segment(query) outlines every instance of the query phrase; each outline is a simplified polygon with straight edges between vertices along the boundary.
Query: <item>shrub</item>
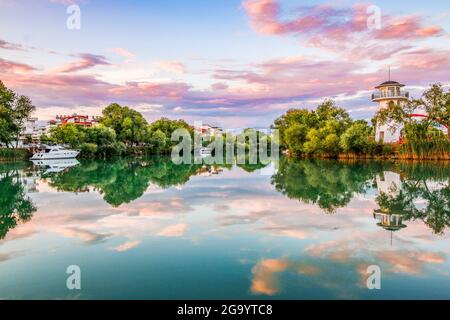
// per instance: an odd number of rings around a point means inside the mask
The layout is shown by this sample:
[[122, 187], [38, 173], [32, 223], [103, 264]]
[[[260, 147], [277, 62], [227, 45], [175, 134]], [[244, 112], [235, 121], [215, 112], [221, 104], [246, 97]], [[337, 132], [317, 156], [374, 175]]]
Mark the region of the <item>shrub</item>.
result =
[[347, 153], [361, 154], [363, 153], [367, 154], [371, 154], [374, 152], [375, 144], [371, 138], [371, 129], [366, 123], [362, 122], [355, 122], [347, 129], [341, 137], [339, 144], [343, 151]]
[[0, 159], [7, 160], [13, 160], [24, 159], [27, 157], [27, 153], [26, 150], [22, 149], [6, 148], [0, 148]]
[[97, 144], [91, 143], [83, 143], [81, 146], [81, 150], [82, 154], [88, 156], [92, 156], [96, 154], [98, 149], [98, 148]]

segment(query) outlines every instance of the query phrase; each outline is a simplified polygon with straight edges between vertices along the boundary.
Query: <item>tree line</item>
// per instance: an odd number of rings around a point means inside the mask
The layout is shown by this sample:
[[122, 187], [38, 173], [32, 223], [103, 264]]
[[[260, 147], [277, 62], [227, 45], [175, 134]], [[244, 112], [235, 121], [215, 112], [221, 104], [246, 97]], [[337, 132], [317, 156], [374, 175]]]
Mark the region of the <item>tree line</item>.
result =
[[52, 128], [49, 135], [41, 136], [41, 143], [50, 144], [54, 143], [67, 145], [73, 148], [81, 149], [83, 155], [88, 156], [97, 156], [120, 155], [127, 153], [143, 153], [166, 154], [170, 152], [174, 144], [171, 140], [171, 135], [174, 130], [183, 128], [193, 133], [193, 128], [187, 124], [184, 120], [171, 120], [166, 118], [162, 118], [150, 124], [146, 121], [142, 114], [128, 107], [113, 103], [104, 109], [99, 120], [99, 125], [91, 127], [85, 127], [74, 124], [68, 124]]
[[[425, 91], [420, 99], [410, 99], [403, 105], [391, 104], [386, 108], [379, 110], [370, 123], [363, 120], [352, 120], [346, 110], [337, 106], [333, 100], [326, 100], [314, 110], [304, 109], [291, 109], [274, 121], [273, 128], [279, 130], [281, 148], [294, 155], [327, 157], [390, 156], [397, 152], [404, 158], [450, 158], [450, 132], [447, 138], [442, 131], [436, 128], [437, 123], [450, 127], [450, 90], [445, 91], [442, 85], [435, 84]], [[383, 143], [375, 140], [375, 129], [377, 124], [391, 123], [401, 125], [403, 141], [400, 145]], [[428, 116], [419, 121], [415, 120], [411, 115], [424, 111]]]
[[[363, 120], [352, 120], [347, 111], [339, 106], [332, 100], [326, 100], [314, 110], [304, 109], [291, 109], [274, 121], [272, 128], [279, 130], [279, 146], [292, 155], [326, 157], [369, 157], [398, 155], [405, 158], [450, 158], [450, 134], [446, 137], [441, 130], [436, 129], [436, 123], [450, 127], [450, 90], [445, 91], [442, 85], [434, 84], [418, 99], [410, 99], [403, 105], [391, 104], [386, 108], [379, 110], [370, 123]], [[99, 125], [88, 128], [74, 124], [69, 124], [52, 128], [49, 134], [41, 136], [41, 143], [48, 144], [57, 143], [80, 149], [85, 156], [103, 156], [139, 153], [166, 154], [171, 152], [173, 146], [179, 142], [171, 142], [171, 134], [178, 129], [187, 129], [192, 136], [195, 129], [183, 120], [173, 120], [162, 118], [149, 124], [142, 114], [131, 108], [114, 103], [103, 109]], [[0, 143], [8, 148], [17, 147], [22, 127], [35, 108], [28, 97], [14, 93], [0, 81]], [[401, 124], [403, 141], [400, 145], [383, 143], [375, 140], [375, 129], [377, 124], [394, 123]], [[414, 120], [410, 115], [425, 111], [429, 115], [420, 121]], [[269, 140], [271, 138], [259, 132], [258, 145], [261, 139]], [[11, 154], [3, 149], [0, 153]], [[246, 129], [242, 134], [248, 133], [250, 129]], [[249, 141], [245, 140], [247, 149]]]

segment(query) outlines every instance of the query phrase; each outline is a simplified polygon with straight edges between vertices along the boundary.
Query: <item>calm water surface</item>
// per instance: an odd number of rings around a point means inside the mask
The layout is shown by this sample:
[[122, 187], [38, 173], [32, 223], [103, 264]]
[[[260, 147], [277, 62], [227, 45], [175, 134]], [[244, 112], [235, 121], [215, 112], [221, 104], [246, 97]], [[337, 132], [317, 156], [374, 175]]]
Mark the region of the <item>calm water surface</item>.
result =
[[[338, 299], [342, 298], [359, 299], [450, 298], [450, 167], [449, 163], [421, 164], [365, 162], [347, 163], [332, 161], [298, 160], [281, 159], [279, 163], [264, 168], [258, 165], [213, 167], [209, 166], [175, 166], [166, 158], [149, 158], [57, 163], [37, 167], [27, 163], [0, 164], [0, 298], [9, 299], [246, 299]], [[70, 292], [66, 287], [66, 268], [70, 265], [80, 265], [82, 290]], [[368, 265], [379, 265], [382, 271], [381, 290], [366, 289], [367, 269]]]

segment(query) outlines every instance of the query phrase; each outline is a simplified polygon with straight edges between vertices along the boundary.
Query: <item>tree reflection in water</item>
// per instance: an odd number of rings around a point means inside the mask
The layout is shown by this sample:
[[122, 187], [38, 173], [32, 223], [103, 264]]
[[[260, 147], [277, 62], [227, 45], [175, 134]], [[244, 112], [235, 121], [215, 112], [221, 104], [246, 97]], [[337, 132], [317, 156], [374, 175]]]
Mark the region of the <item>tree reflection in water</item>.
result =
[[375, 200], [385, 214], [400, 215], [404, 221], [420, 219], [437, 234], [443, 234], [445, 229], [450, 226], [450, 166], [446, 163], [401, 163], [395, 168], [399, 175], [399, 182], [390, 184], [389, 190], [380, 190], [379, 194]]
[[167, 188], [185, 184], [191, 176], [196, 174], [196, 172], [200, 166], [196, 165], [176, 165], [168, 158], [144, 158], [140, 159], [134, 158], [123, 158], [107, 161], [92, 160], [84, 162], [80, 165], [69, 170], [49, 177], [49, 185], [60, 191], [77, 192], [86, 192], [91, 187], [103, 194], [104, 200], [109, 204], [116, 207], [140, 198], [152, 183], [162, 188]]
[[14, 228], [19, 224], [29, 221], [36, 209], [29, 197], [27, 198], [22, 179], [23, 170], [26, 165], [23, 163], [17, 163], [15, 164], [4, 164], [0, 165], [0, 240], [4, 238], [10, 230]]
[[[281, 157], [277, 171], [271, 178], [271, 182], [275, 189], [290, 198], [317, 205], [327, 213], [334, 213], [337, 209], [347, 206], [356, 194], [364, 194], [371, 190], [379, 189], [375, 200], [379, 207], [373, 215], [381, 221], [380, 227], [401, 230], [406, 221], [421, 220], [437, 234], [442, 234], [450, 223], [450, 165], [446, 163], [399, 163], [368, 161], [345, 162], [328, 160], [296, 159]], [[167, 157], [154, 157], [150, 158], [120, 158], [108, 160], [86, 160], [77, 166], [69, 168], [59, 173], [41, 174], [50, 186], [60, 191], [71, 192], [87, 192], [92, 188], [102, 194], [105, 201], [114, 207], [129, 203], [141, 197], [151, 184], [164, 188], [183, 185], [194, 175], [221, 174], [224, 169], [232, 169], [231, 165], [176, 165]], [[25, 191], [23, 178], [30, 169], [26, 162], [0, 166], [0, 238], [4, 238], [8, 231], [21, 223], [29, 220], [36, 209]], [[239, 165], [242, 169], [249, 173], [256, 174], [255, 170], [263, 168], [263, 165]], [[390, 183], [388, 176], [396, 176], [394, 183]]]
[[381, 171], [388, 166], [388, 164], [379, 162], [354, 162], [352, 163], [339, 161], [307, 159], [302, 160], [287, 158], [281, 158], [278, 172], [272, 176], [272, 183], [278, 191], [292, 199], [298, 199], [306, 203], [316, 204], [327, 213], [334, 213], [336, 209], [344, 207], [349, 203], [356, 193], [364, 193], [369, 188], [373, 186], [373, 178], [376, 173]]
[[[385, 228], [395, 228], [399, 230], [403, 228], [402, 222], [420, 219], [437, 234], [442, 234], [446, 228], [450, 226], [450, 166], [449, 162], [425, 163], [358, 161], [350, 163], [328, 160], [314, 160], [308, 159], [302, 160], [282, 158], [280, 164], [278, 172], [272, 176], [272, 183], [278, 191], [293, 199], [298, 199], [306, 203], [316, 204], [327, 213], [333, 213], [339, 208], [345, 207], [357, 193], [366, 193], [370, 188], [378, 187], [378, 195], [375, 200], [380, 207], [374, 215], [387, 223], [397, 221], [398, 227], [384, 225]], [[390, 174], [395, 175], [399, 178], [389, 183], [383, 180]]]

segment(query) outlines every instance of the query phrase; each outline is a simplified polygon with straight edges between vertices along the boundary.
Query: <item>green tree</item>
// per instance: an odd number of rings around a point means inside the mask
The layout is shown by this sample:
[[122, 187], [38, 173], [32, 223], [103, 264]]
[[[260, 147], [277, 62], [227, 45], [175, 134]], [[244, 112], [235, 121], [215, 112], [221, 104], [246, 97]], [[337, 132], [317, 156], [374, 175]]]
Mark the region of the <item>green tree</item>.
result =
[[13, 140], [17, 141], [15, 147], [17, 148], [19, 141], [20, 133], [25, 122], [31, 115], [35, 108], [30, 99], [23, 95], [18, 95], [4, 85], [2, 81], [0, 81], [0, 142], [4, 143], [8, 147], [10, 147]]
[[[148, 141], [152, 147], [160, 148], [155, 151], [158, 153], [170, 153], [172, 147], [178, 143], [176, 142], [172, 142], [171, 137], [173, 132], [178, 129], [186, 129], [193, 137], [193, 128], [187, 124], [184, 120], [171, 120], [166, 118], [162, 118], [157, 120], [149, 125], [147, 131]], [[162, 141], [163, 137], [162, 132], [164, 135], [164, 144]]]
[[42, 134], [39, 139], [42, 144], [46, 144], [47, 145], [55, 143], [55, 142], [52, 138], [52, 137], [46, 134]]
[[336, 106], [333, 100], [326, 100], [313, 111], [306, 109], [290, 109], [287, 113], [276, 119], [272, 127], [279, 130], [280, 136], [280, 146], [297, 154], [312, 154], [335, 157], [341, 151], [339, 143], [340, 137], [351, 124], [352, 122], [350, 117], [344, 109]]
[[154, 132], [152, 133], [151, 138], [151, 144], [154, 149], [157, 153], [163, 153], [168, 142], [167, 138], [165, 134], [165, 133], [158, 129]]
[[[441, 84], [437, 83], [432, 85], [429, 89], [424, 92], [421, 99], [417, 100], [416, 103], [419, 108], [425, 109], [431, 121], [438, 122], [450, 128], [450, 88], [446, 93]], [[448, 137], [450, 140], [450, 130], [448, 130]]]
[[352, 124], [343, 134], [340, 139], [340, 146], [344, 152], [351, 153], [359, 154], [364, 153], [369, 154], [373, 152], [375, 143], [371, 137], [372, 131], [371, 127], [364, 121], [357, 121]]
[[[305, 109], [290, 109], [283, 115], [274, 121], [272, 128], [279, 130], [280, 136], [280, 145], [282, 148], [289, 149], [287, 139], [289, 139], [287, 135], [287, 130], [294, 125], [301, 125], [305, 130], [313, 128], [317, 125], [317, 117], [315, 113], [309, 110]], [[292, 131], [288, 134], [292, 136], [293, 132]], [[294, 142], [291, 139], [290, 143]]]
[[57, 127], [51, 129], [51, 138], [59, 144], [67, 144], [72, 148], [76, 148], [82, 145], [86, 140], [85, 128], [75, 124], [67, 124], [65, 125], [61, 125]]
[[102, 112], [103, 115], [100, 119], [100, 123], [115, 130], [118, 140], [121, 141], [130, 146], [137, 145], [144, 142], [147, 136], [147, 127], [148, 123], [140, 113], [128, 107], [123, 107], [116, 103], [114, 103], [106, 107]]

